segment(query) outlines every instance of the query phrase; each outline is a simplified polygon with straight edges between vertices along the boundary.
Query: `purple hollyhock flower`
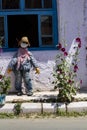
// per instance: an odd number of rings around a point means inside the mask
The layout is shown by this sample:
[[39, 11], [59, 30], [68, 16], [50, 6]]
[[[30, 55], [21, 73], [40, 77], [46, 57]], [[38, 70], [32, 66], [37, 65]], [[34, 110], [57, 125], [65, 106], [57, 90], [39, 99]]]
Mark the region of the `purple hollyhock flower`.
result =
[[78, 69], [78, 66], [76, 65], [75, 64], [74, 69]]
[[74, 67], [74, 71], [75, 73], [78, 69], [78, 66], [76, 64]]
[[81, 48], [81, 43], [80, 44], [79, 42], [78, 47]]
[[69, 54], [66, 52], [64, 52], [64, 56], [67, 56]]
[[73, 82], [70, 80], [67, 82], [71, 84]]
[[0, 79], [2, 79], [2, 75], [0, 75]]
[[62, 48], [62, 44], [60, 43], [57, 45], [58, 49], [61, 49]]
[[76, 39], [76, 42], [81, 42], [81, 40], [78, 36]]
[[76, 42], [78, 42], [78, 47], [81, 48], [81, 40], [78, 36], [76, 39]]
[[65, 48], [62, 48], [61, 51], [64, 52], [65, 52]]

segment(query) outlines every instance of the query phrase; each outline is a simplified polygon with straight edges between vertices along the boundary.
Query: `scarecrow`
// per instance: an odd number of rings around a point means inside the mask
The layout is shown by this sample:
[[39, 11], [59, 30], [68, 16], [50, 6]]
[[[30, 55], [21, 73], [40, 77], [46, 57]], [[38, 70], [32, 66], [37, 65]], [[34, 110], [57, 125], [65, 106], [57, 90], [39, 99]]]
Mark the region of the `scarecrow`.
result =
[[18, 42], [19, 48], [15, 55], [13, 57], [8, 66], [8, 68], [7, 72], [10, 73], [12, 71], [14, 72], [15, 76], [15, 87], [17, 91], [17, 95], [20, 96], [23, 94], [22, 89], [22, 79], [24, 80], [25, 86], [27, 90], [27, 96], [32, 96], [33, 94], [32, 87], [32, 83], [30, 75], [30, 71], [32, 67], [33, 65], [33, 67], [36, 71], [37, 75], [38, 73], [39, 75], [40, 71], [36, 62], [36, 59], [35, 59], [30, 51], [28, 51], [28, 46], [29, 48], [30, 44], [28, 37], [24, 37], [26, 36], [22, 37], [20, 41]]

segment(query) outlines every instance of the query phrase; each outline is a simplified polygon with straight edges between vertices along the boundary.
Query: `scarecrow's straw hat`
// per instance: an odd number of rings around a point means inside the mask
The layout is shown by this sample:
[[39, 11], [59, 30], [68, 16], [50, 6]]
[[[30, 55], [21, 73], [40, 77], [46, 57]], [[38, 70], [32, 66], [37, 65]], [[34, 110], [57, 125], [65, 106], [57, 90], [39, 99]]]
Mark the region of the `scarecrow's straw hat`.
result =
[[19, 45], [23, 42], [27, 43], [29, 47], [30, 45], [30, 43], [28, 37], [24, 36], [25, 37], [22, 37], [18, 44]]

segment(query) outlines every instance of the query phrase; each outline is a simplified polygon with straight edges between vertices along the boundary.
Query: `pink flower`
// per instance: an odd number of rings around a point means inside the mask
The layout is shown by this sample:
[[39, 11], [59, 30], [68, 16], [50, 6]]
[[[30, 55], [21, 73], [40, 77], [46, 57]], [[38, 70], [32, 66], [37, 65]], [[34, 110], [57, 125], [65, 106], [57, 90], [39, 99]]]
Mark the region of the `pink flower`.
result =
[[64, 56], [67, 56], [69, 54], [66, 52], [64, 52]]
[[78, 47], [81, 48], [81, 43], [80, 44], [79, 42]]
[[78, 66], [76, 65], [75, 64], [74, 69], [78, 69]]
[[70, 80], [67, 82], [71, 84], [73, 82]]
[[80, 38], [78, 36], [76, 39], [76, 42], [81, 42]]
[[57, 45], [58, 49], [61, 49], [62, 48], [62, 44], [60, 43]]
[[78, 42], [78, 46], [80, 49], [81, 45], [81, 40], [78, 36], [76, 39], [76, 42]]
[[2, 75], [0, 75], [0, 79], [2, 79]]
[[61, 51], [64, 52], [65, 52], [65, 48], [62, 48]]
[[75, 73], [78, 69], [78, 66], [76, 64], [74, 67], [74, 71]]

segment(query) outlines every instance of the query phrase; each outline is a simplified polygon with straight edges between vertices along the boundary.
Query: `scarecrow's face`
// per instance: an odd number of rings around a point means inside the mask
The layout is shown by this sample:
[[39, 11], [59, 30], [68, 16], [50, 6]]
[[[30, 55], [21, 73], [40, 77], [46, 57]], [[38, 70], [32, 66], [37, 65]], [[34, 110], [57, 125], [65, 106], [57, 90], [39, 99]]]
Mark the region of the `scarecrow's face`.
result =
[[27, 48], [28, 47], [28, 43], [24, 42], [23, 42], [19, 45], [23, 48]]

